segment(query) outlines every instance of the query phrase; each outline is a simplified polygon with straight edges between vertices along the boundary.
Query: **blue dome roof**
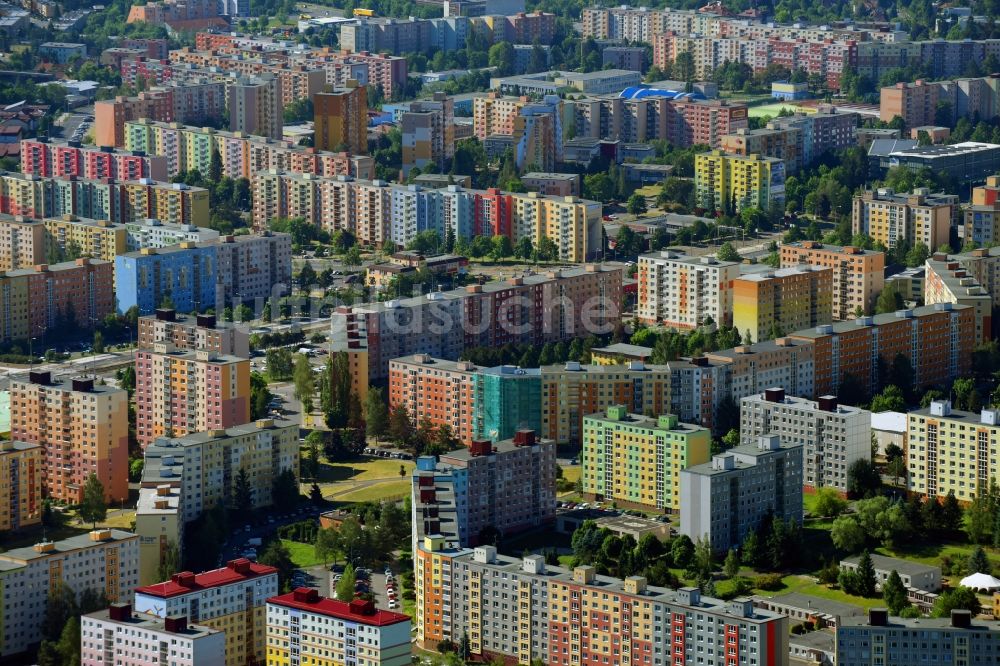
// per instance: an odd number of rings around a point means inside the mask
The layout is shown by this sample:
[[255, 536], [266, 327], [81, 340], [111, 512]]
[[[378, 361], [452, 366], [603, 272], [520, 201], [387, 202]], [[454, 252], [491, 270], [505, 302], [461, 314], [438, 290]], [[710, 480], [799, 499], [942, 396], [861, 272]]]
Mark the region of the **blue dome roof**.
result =
[[631, 86], [622, 91], [618, 96], [623, 99], [642, 99], [648, 97], [664, 97], [670, 99], [704, 99], [704, 96], [698, 92], [686, 92], [646, 87], [642, 86]]

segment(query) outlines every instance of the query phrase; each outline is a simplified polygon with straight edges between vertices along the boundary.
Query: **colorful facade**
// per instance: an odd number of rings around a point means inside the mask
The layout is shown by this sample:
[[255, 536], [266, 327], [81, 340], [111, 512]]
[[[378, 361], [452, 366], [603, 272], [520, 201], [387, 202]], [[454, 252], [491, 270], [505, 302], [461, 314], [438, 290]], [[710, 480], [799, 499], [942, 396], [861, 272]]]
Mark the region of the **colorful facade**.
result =
[[152, 350], [144, 350], [136, 352], [136, 392], [137, 398], [136, 435], [139, 442], [144, 448], [161, 436], [181, 436], [191, 433], [223, 429], [248, 423], [250, 419], [250, 360], [216, 354], [207, 350], [189, 351], [178, 350], [168, 343], [154, 343]]
[[163, 122], [176, 122], [197, 125], [222, 116], [226, 108], [226, 84], [222, 81], [207, 79], [200, 81], [189, 80], [182, 83], [169, 83], [141, 92], [135, 97], [117, 97], [112, 100], [97, 101], [94, 105], [95, 145], [121, 147], [125, 145], [125, 122], [143, 118]]
[[330, 151], [347, 150], [356, 154], [367, 153], [367, 99], [366, 88], [355, 82], [349, 82], [346, 87], [332, 91], [320, 92], [313, 96], [315, 143], [317, 149]]
[[833, 273], [832, 306], [834, 320], [844, 320], [874, 311], [875, 303], [884, 286], [885, 253], [856, 247], [827, 245], [814, 241], [792, 242], [779, 246], [781, 268], [788, 268], [803, 264], [830, 268]]
[[176, 348], [190, 350], [205, 349], [222, 354], [249, 358], [249, 335], [242, 328], [231, 323], [220, 323], [214, 315], [186, 315], [171, 309], [157, 309], [153, 315], [138, 318], [137, 349], [152, 349], [153, 343], [172, 343]]
[[741, 276], [733, 281], [733, 326], [749, 339], [743, 339], [745, 343], [781, 337], [787, 332], [832, 323], [832, 269], [808, 265], [779, 269], [765, 273], [753, 273]]
[[731, 325], [733, 309], [733, 284], [740, 274], [739, 263], [718, 260], [713, 257], [694, 257], [666, 251], [656, 254], [640, 255], [638, 265], [638, 302], [637, 315], [640, 321], [649, 324], [659, 324], [680, 329], [694, 329], [710, 319], [717, 324]]
[[767, 212], [774, 206], [782, 206], [785, 198], [785, 167], [781, 160], [752, 154], [747, 156], [725, 154], [720, 151], [695, 155], [695, 205], [709, 211], [723, 211], [738, 212], [745, 208], [755, 208]]
[[5, 440], [0, 442], [0, 533], [40, 524], [42, 509], [42, 475], [43, 461], [42, 450], [39, 444]]
[[46, 250], [46, 238], [45, 227], [38, 220], [32, 219], [21, 214], [14, 216], [0, 216], [0, 270], [5, 271], [29, 267], [45, 263], [47, 255]]
[[40, 445], [43, 450], [43, 483], [47, 496], [76, 504], [82, 499], [83, 487], [90, 474], [94, 473], [105, 489], [106, 499], [113, 502], [123, 501], [128, 496], [128, 429], [127, 394], [124, 390], [95, 384], [93, 379], [76, 379], [66, 382], [53, 382], [49, 373], [32, 371], [26, 379], [16, 379], [11, 381], [11, 440]]
[[276, 568], [255, 563], [245, 559], [236, 559], [226, 563], [226, 567], [197, 574], [190, 572], [175, 573], [168, 581], [137, 587], [135, 593], [134, 607], [139, 616], [166, 618], [178, 616], [187, 618], [189, 622], [224, 633], [225, 666], [243, 666], [248, 663], [264, 663], [266, 631], [265, 618], [265, 604], [268, 598], [278, 593], [278, 577]]
[[957, 210], [958, 195], [933, 194], [925, 188], [918, 189], [910, 194], [896, 194], [892, 189], [883, 188], [876, 191], [867, 191], [854, 197], [852, 209], [852, 233], [868, 235], [873, 240], [892, 250], [899, 241], [906, 241], [911, 247], [921, 243], [932, 252], [942, 244], [950, 243], [950, 229]]
[[389, 385], [388, 402], [392, 407], [405, 409], [413, 424], [429, 423], [438, 428], [447, 427], [458, 440], [464, 443], [471, 442], [474, 436], [474, 400], [476, 365], [466, 361], [450, 361], [435, 359], [425, 354], [417, 354], [389, 361]]
[[411, 663], [410, 618], [403, 614], [376, 609], [373, 602], [356, 599], [350, 603], [321, 597], [315, 589], [299, 588], [290, 593], [267, 599], [267, 665], [282, 666], [300, 663], [318, 666], [335, 666], [349, 662], [364, 666], [405, 666]]
[[175, 666], [226, 666], [226, 634], [206, 626], [188, 623], [186, 617], [169, 617], [154, 619], [133, 613], [130, 603], [120, 603], [98, 612], [81, 616], [81, 666], [102, 666], [108, 662], [123, 666], [147, 666], [160, 660], [161, 653], [168, 649]]
[[413, 167], [423, 169], [429, 164], [434, 165], [440, 173], [444, 168], [446, 160], [454, 155], [454, 99], [443, 92], [435, 92], [432, 101], [420, 101], [411, 103], [408, 110], [402, 113], [400, 120], [402, 147], [402, 174], [405, 178]]
[[135, 180], [141, 178], [168, 179], [167, 159], [154, 154], [126, 151], [104, 147], [82, 146], [77, 142], [55, 141], [43, 138], [22, 140], [20, 149], [21, 171], [26, 174], [67, 178], [72, 176], [92, 180], [104, 178], [113, 178], [117, 180]]
[[584, 493], [604, 501], [666, 512], [677, 512], [679, 508], [680, 488], [679, 479], [680, 469], [709, 461], [712, 433], [704, 427], [682, 423], [672, 414], [661, 415], [656, 420], [632, 413], [623, 405], [608, 407], [606, 414], [594, 414], [583, 418], [582, 484]]
[[117, 256], [127, 251], [126, 231], [124, 225], [116, 225], [106, 220], [96, 220], [76, 217], [75, 215], [65, 215], [59, 218], [51, 218], [44, 220], [47, 238], [47, 245], [60, 256], [89, 256], [113, 264]]
[[228, 86], [229, 129], [234, 132], [239, 132], [267, 137], [278, 140], [283, 139], [283, 107], [281, 99], [279, 78], [269, 74], [251, 79], [238, 79]]
[[119, 254], [115, 259], [115, 289], [119, 312], [124, 312], [135, 305], [141, 314], [149, 314], [169, 300], [174, 308], [183, 312], [200, 311], [210, 307], [215, 308], [217, 303], [217, 285], [219, 271], [216, 246], [212, 244], [197, 244], [190, 242], [185, 242], [164, 248], [145, 248], [137, 252]]
[[527, 664], [536, 659], [555, 666], [580, 666], [606, 663], [693, 663], [697, 657], [710, 666], [727, 666], [742, 663], [741, 656], [762, 666], [778, 666], [788, 662], [788, 617], [754, 608], [750, 599], [738, 598], [728, 602], [701, 596], [697, 588], [669, 589], [649, 586], [644, 577], [634, 576], [623, 580], [596, 575], [593, 567], [581, 566], [571, 570], [546, 565], [538, 554], [519, 559], [498, 555], [495, 548], [485, 545], [472, 550], [455, 547], [439, 537], [427, 536], [414, 553], [416, 572], [416, 645], [431, 650], [441, 641], [460, 641], [467, 635], [472, 655], [482, 659], [499, 657]]

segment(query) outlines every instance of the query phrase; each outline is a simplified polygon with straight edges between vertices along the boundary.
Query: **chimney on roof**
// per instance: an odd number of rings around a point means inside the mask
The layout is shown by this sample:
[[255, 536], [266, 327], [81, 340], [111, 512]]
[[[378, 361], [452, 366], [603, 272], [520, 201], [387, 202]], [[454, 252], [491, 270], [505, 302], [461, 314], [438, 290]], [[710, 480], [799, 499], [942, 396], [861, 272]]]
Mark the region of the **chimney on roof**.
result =
[[132, 611], [131, 604], [127, 603], [114, 603], [109, 606], [109, 618], [112, 620], [122, 622], [128, 621], [131, 619]]
[[188, 571], [185, 571], [176, 573], [171, 576], [171, 580], [179, 586], [187, 588], [193, 588], [195, 585], [195, 573]]
[[236, 558], [238, 559], [231, 560], [227, 562], [226, 567], [239, 574], [247, 574], [251, 572], [251, 563], [249, 559], [243, 558]]
[[778, 403], [784, 401], [785, 395], [784, 389], [779, 387], [773, 387], [771, 388], [765, 389], [764, 396], [766, 401]]
[[375, 614], [375, 607], [374, 602], [367, 600], [359, 599], [355, 599], [348, 603], [351, 615], [365, 615], [369, 616]]
[[888, 610], [885, 608], [871, 608], [869, 611], [869, 624], [872, 626], [887, 626], [888, 622]]
[[165, 618], [164, 621], [165, 631], [173, 633], [181, 633], [187, 631], [187, 617], [185, 616], [172, 615]]
[[492, 450], [492, 443], [488, 440], [475, 440], [470, 443], [469, 450], [471, 456], [478, 456], [489, 455]]
[[838, 407], [838, 401], [837, 396], [829, 395], [820, 396], [817, 401], [819, 409], [828, 412], [836, 412]]
[[514, 436], [514, 444], [519, 447], [526, 446], [532, 446], [535, 442], [535, 431], [528, 429], [517, 430]]
[[953, 609], [951, 612], [951, 623], [953, 627], [960, 628], [970, 628], [972, 616], [970, 611], [966, 609]]
[[51, 373], [48, 371], [29, 371], [29, 382], [34, 384], [43, 385], [49, 385], [51, 382]]
[[317, 590], [310, 588], [301, 587], [295, 589], [293, 592], [293, 597], [294, 601], [302, 603], [315, 603], [319, 601], [319, 595]]
[[216, 317], [213, 315], [204, 314], [200, 314], [196, 316], [196, 323], [198, 327], [205, 328], [215, 328], [216, 324]]

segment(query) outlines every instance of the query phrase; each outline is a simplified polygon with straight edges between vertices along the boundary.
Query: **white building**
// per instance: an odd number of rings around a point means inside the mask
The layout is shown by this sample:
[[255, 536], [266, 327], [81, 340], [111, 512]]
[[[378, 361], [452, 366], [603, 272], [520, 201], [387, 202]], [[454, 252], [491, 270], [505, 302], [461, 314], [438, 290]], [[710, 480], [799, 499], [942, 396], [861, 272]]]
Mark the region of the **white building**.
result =
[[768, 514], [784, 520], [794, 520], [801, 525], [803, 514], [802, 491], [802, 444], [782, 441], [778, 436], [769, 434], [758, 438], [756, 445], [741, 445], [714, 457], [711, 462], [681, 470], [680, 483], [681, 532], [694, 540], [701, 538], [707, 539], [716, 553], [723, 553], [734, 547], [740, 546], [748, 533], [756, 529]]
[[640, 255], [638, 265], [638, 318], [646, 324], [659, 324], [682, 329], [692, 329], [702, 325], [707, 318], [711, 318], [714, 323], [731, 325], [733, 310], [733, 281], [740, 276], [740, 263], [723, 261], [708, 256], [694, 257], [667, 251], [656, 254]]
[[[160, 248], [187, 241], [201, 242], [219, 239], [220, 234], [217, 230], [192, 225], [164, 222], [156, 219], [149, 218], [125, 223], [127, 250], [131, 252], [140, 250], [144, 248]], [[188, 187], [183, 184], [174, 184], [173, 187]]]
[[355, 664], [367, 666], [405, 666], [411, 663], [410, 620], [408, 616], [390, 611], [376, 609], [373, 602], [357, 599], [349, 603], [321, 597], [314, 588], [298, 588], [294, 592], [267, 599], [267, 664], [299, 664]]
[[104, 593], [110, 602], [130, 600], [132, 589], [138, 584], [139, 562], [139, 539], [137, 535], [119, 530], [95, 530], [87, 534], [79, 535], [55, 542], [42, 542], [30, 547], [13, 549], [0, 554], [0, 596], [3, 612], [0, 618], [0, 658], [23, 652], [42, 639], [41, 633], [51, 587], [57, 582], [66, 583], [78, 596], [86, 589]]
[[133, 613], [130, 603], [117, 603], [107, 609], [81, 616], [81, 666], [149, 666], [153, 664], [169, 664], [173, 666], [226, 666], [225, 651], [225, 632], [189, 623], [185, 617], [169, 617], [162, 620]]
[[803, 485], [809, 489], [832, 487], [843, 493], [847, 492], [847, 470], [856, 460], [871, 458], [871, 413], [866, 410], [839, 404], [835, 396], [822, 396], [816, 401], [786, 395], [783, 388], [769, 388], [763, 392], [744, 398], [741, 402], [741, 443], [748, 444], [764, 434], [777, 434], [784, 443], [797, 443], [803, 446]]

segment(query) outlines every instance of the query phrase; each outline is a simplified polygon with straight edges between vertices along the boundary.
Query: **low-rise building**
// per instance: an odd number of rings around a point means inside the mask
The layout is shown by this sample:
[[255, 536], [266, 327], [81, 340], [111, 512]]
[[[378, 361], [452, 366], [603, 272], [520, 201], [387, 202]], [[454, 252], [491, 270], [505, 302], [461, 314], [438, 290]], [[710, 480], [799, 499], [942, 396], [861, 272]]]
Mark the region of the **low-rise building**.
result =
[[[245, 559], [228, 561], [225, 567], [197, 574], [187, 571], [174, 574], [170, 580], [135, 588], [134, 608], [140, 617], [155, 617], [165, 621], [179, 616], [213, 631], [222, 632], [224, 644], [224, 666], [241, 666], [251, 662], [264, 663], [267, 631], [265, 620], [265, 602], [279, 592], [277, 569]], [[201, 666], [199, 661], [191, 666]]]
[[648, 362], [653, 350], [649, 347], [624, 343], [614, 343], [604, 347], [591, 349], [591, 362], [596, 365], [621, 365], [635, 361], [644, 363]]
[[583, 418], [582, 484], [583, 494], [617, 504], [674, 513], [680, 510], [680, 470], [709, 461], [712, 434], [704, 427], [679, 422], [676, 416], [667, 413], [654, 419], [630, 413], [624, 404], [607, 408], [606, 414], [593, 414]]
[[710, 463], [692, 466], [680, 472], [680, 486], [681, 532], [693, 540], [705, 539], [715, 553], [724, 553], [741, 545], [747, 534], [759, 528], [766, 517], [801, 523], [803, 515], [802, 493], [803, 477], [803, 446], [796, 442], [783, 442], [778, 435], [759, 436], [755, 444], [741, 445], [713, 457]]
[[226, 632], [189, 622], [186, 617], [173, 616], [157, 619], [134, 613], [130, 603], [115, 603], [106, 609], [85, 615], [80, 618], [81, 650], [81, 666], [100, 666], [111, 663], [121, 666], [146, 666], [162, 661], [162, 655], [168, 654], [173, 666], [226, 666]]
[[267, 663], [281, 664], [297, 662], [319, 664], [355, 661], [372, 666], [405, 666], [411, 663], [410, 616], [375, 608], [374, 602], [357, 599], [347, 602], [321, 597], [316, 589], [299, 588], [290, 593], [267, 599]]
[[[927, 592], [938, 592], [942, 587], [941, 569], [935, 566], [922, 564], [918, 562], [875, 554], [871, 554], [870, 558], [874, 567], [877, 583], [880, 587], [886, 582], [893, 571], [898, 573], [904, 586]], [[861, 556], [852, 556], [840, 561], [840, 568], [846, 570], [857, 571]]]
[[843, 621], [861, 618], [865, 612], [860, 606], [813, 595], [792, 592], [768, 597], [758, 595], [753, 598], [754, 607], [783, 615], [798, 624], [810, 623], [814, 626], [821, 629], [827, 628], [836, 629]]
[[822, 396], [816, 401], [786, 395], [782, 388], [769, 388], [762, 393], [747, 397], [741, 401], [740, 435], [743, 443], [747, 444], [766, 434], [777, 434], [783, 442], [801, 444], [803, 449], [803, 484], [808, 491], [830, 486], [845, 495], [848, 488], [848, 471], [853, 463], [870, 457], [871, 412], [852, 406], [838, 404], [836, 396]]

